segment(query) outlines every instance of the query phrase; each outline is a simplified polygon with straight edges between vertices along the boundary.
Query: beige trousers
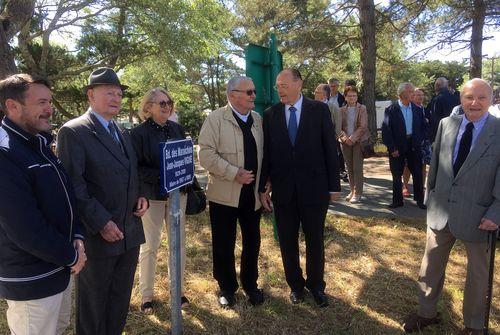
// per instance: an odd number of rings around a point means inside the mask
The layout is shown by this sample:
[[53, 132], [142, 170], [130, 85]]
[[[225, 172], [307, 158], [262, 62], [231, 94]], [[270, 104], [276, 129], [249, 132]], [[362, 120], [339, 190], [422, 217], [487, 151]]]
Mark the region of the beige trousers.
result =
[[363, 193], [363, 157], [360, 144], [356, 143], [352, 146], [346, 145], [348, 144], [341, 143], [342, 152], [347, 168], [348, 175], [351, 192], [352, 192], [354, 196], [361, 196]]
[[[149, 208], [142, 218], [146, 242], [140, 246], [139, 265], [139, 290], [142, 296], [142, 301], [152, 301], [154, 294], [154, 282], [157, 263], [157, 254], [159, 246], [161, 242], [161, 234], [164, 224], [167, 229], [168, 239], [170, 239], [169, 221], [170, 201], [159, 201], [151, 200]], [[184, 289], [185, 283], [184, 274], [186, 261], [185, 240], [185, 225], [186, 217], [185, 215], [187, 195], [182, 193], [180, 195], [180, 207], [181, 211], [180, 228], [181, 278], [181, 294], [184, 295]]]
[[7, 312], [7, 321], [12, 335], [50, 335], [54, 334], [61, 335], [70, 324], [71, 312], [71, 297], [73, 282], [72, 276], [67, 288], [62, 292], [55, 295], [40, 299], [24, 301], [19, 301], [7, 300], [8, 307]]
[[[427, 241], [424, 255], [421, 266], [419, 277], [419, 308], [418, 315], [429, 318], [436, 316], [437, 310], [436, 306], [442, 291], [444, 283], [446, 266], [448, 261], [450, 252], [456, 240], [449, 230], [447, 225], [443, 230], [439, 231], [427, 228]], [[484, 322], [488, 279], [489, 255], [488, 244], [485, 242], [479, 243], [463, 242], [465, 246], [467, 257], [467, 271], [463, 303], [463, 317], [465, 326], [474, 329], [482, 329]]]

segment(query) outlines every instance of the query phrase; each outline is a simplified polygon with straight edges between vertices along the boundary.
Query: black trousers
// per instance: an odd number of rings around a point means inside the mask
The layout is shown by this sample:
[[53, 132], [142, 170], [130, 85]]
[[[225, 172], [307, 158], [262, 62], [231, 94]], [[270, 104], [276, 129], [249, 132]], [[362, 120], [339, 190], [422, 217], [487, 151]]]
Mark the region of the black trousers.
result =
[[[389, 162], [393, 183], [393, 191], [392, 200], [394, 204], [403, 203], [402, 186], [402, 177], [406, 161], [409, 170], [412, 176], [413, 182], [414, 197], [417, 203], [423, 203], [424, 197], [423, 187], [422, 162], [422, 155], [421, 150], [413, 151], [410, 150], [404, 153], [400, 153], [399, 157], [393, 157], [389, 154]], [[411, 139], [408, 139], [407, 147], [412, 149], [411, 143]]]
[[131, 294], [139, 253], [139, 247], [135, 247], [117, 256], [101, 258], [88, 258], [86, 265], [77, 277], [76, 316], [76, 334], [81, 335], [121, 335], [125, 325], [129, 307]]
[[[328, 204], [314, 205], [305, 205], [297, 203], [297, 197], [294, 195], [292, 202], [288, 204], [274, 204], [274, 209], [282, 258], [286, 280], [292, 291], [302, 291], [306, 287], [310, 290], [315, 290], [324, 291], [326, 284], [324, 280], [324, 227]], [[299, 231], [300, 225], [304, 234], [306, 246], [306, 269], [307, 279], [304, 280], [300, 266], [299, 251]]]
[[232, 207], [213, 202], [209, 202], [209, 210], [212, 232], [213, 264], [213, 274], [218, 283], [221, 292], [229, 294], [234, 294], [238, 288], [238, 284], [236, 275], [234, 249], [236, 239], [237, 221], [239, 221], [242, 237], [242, 248], [240, 274], [241, 285], [246, 292], [251, 291], [257, 288], [258, 268], [258, 260], [260, 245], [260, 220], [261, 214], [260, 210], [254, 211], [254, 205], [240, 208]]

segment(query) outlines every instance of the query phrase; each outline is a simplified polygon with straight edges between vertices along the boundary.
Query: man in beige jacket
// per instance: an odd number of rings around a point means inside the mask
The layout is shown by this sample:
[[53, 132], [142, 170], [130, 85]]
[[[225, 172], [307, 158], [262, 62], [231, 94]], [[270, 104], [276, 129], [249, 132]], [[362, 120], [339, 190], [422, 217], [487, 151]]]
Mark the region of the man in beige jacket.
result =
[[242, 234], [242, 246], [240, 281], [251, 305], [260, 305], [264, 302], [263, 292], [257, 287], [258, 269], [258, 259], [260, 244], [260, 204], [258, 194], [259, 179], [263, 153], [262, 119], [257, 113], [253, 112], [256, 90], [251, 78], [238, 76], [229, 80], [227, 86], [228, 105], [210, 113], [202, 127], [199, 138], [199, 162], [209, 173], [207, 192], [212, 233], [213, 263], [213, 274], [218, 283], [220, 290], [218, 301], [222, 308], [231, 307], [235, 302], [234, 294], [239, 287], [236, 276], [234, 252], [236, 235], [236, 222], [239, 221]]

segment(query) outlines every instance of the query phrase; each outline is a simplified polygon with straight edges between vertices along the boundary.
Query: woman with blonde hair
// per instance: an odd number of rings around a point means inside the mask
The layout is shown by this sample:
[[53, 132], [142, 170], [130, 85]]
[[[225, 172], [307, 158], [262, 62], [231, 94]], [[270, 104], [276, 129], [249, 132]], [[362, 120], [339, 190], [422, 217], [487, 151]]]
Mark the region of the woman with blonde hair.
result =
[[[182, 126], [169, 119], [174, 111], [174, 101], [164, 88], [153, 88], [146, 93], [141, 102], [139, 114], [143, 122], [131, 131], [132, 143], [137, 154], [141, 193], [150, 201], [150, 207], [142, 219], [146, 239], [145, 243], [141, 245], [139, 259], [139, 289], [142, 296], [141, 311], [147, 314], [153, 314], [154, 280], [157, 262], [157, 254], [161, 239], [161, 233], [164, 223], [169, 233], [169, 210], [170, 202], [167, 196], [160, 195], [160, 166], [159, 143], [171, 140], [185, 139], [185, 134]], [[180, 200], [181, 212], [180, 226], [181, 266], [181, 306], [186, 308], [189, 304], [189, 300], [184, 296], [184, 273], [186, 260], [185, 245], [185, 228], [186, 190], [181, 188]]]
[[355, 86], [347, 86], [344, 91], [344, 96], [346, 103], [342, 106], [340, 110], [342, 117], [342, 121], [341, 132], [339, 138], [345, 162], [347, 166], [350, 189], [350, 194], [345, 198], [352, 203], [360, 203], [363, 192], [363, 155], [360, 143], [368, 139], [370, 135], [368, 128], [368, 120], [366, 108], [365, 106], [357, 102], [358, 98], [358, 92]]

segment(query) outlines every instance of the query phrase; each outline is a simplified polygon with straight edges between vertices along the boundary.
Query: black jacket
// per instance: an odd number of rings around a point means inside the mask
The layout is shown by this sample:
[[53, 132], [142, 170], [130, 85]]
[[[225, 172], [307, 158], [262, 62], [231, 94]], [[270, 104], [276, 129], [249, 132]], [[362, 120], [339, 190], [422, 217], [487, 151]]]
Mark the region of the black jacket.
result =
[[406, 127], [403, 115], [400, 107], [397, 101], [388, 106], [385, 110], [384, 120], [382, 126], [382, 138], [383, 142], [387, 147], [390, 154], [397, 149], [401, 154], [411, 150], [420, 153], [422, 143], [426, 137], [426, 128], [427, 126], [422, 109], [411, 103], [412, 111], [412, 148], [407, 148], [406, 131]]
[[453, 94], [446, 88], [440, 91], [430, 102], [428, 108], [431, 114], [430, 119], [429, 138], [432, 144], [434, 142], [440, 120], [450, 115], [454, 107], [460, 104], [460, 98]]
[[[167, 196], [160, 196], [160, 154], [159, 143], [171, 140], [178, 140], [186, 138], [184, 130], [180, 124], [168, 120], [165, 126], [161, 126], [156, 123], [150, 118], [143, 123], [131, 130], [131, 140], [137, 156], [140, 185], [140, 193], [150, 200], [166, 200]], [[185, 192], [185, 187], [180, 190]]]
[[295, 145], [291, 144], [288, 134], [285, 113], [285, 104], [279, 103], [265, 110], [263, 120], [264, 144], [264, 151], [259, 191], [264, 193], [266, 181], [270, 179], [272, 186], [272, 201], [279, 204], [288, 204], [295, 193], [300, 204], [313, 204], [318, 205], [329, 204], [329, 192], [340, 192], [339, 165], [333, 126], [329, 109], [327, 105], [321, 102], [308, 99], [304, 97]]
[[70, 267], [76, 263], [78, 256], [73, 244], [74, 239], [83, 239], [83, 228], [75, 216], [76, 208], [74, 191], [69, 179], [60, 162], [53, 154], [49, 147], [53, 137], [47, 134], [32, 135], [22, 130], [6, 117], [2, 122], [0, 131], [0, 298], [20, 301], [44, 298], [61, 292], [66, 289], [70, 276]]

